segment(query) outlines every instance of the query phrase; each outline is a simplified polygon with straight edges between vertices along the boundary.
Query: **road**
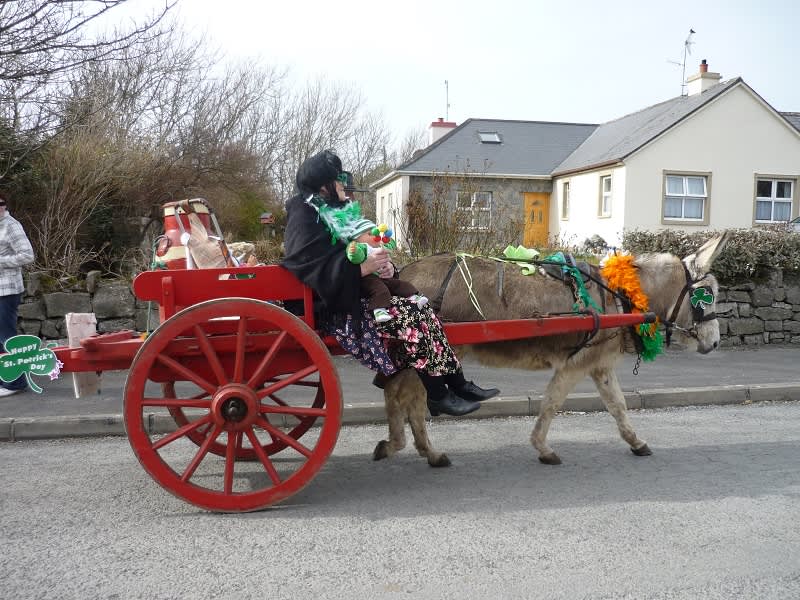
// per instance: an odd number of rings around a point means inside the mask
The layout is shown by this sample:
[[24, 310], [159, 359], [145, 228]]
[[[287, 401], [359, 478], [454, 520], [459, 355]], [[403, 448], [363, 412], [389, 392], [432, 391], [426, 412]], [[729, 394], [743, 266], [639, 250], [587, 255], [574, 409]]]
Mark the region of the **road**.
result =
[[0, 491], [0, 584], [3, 598], [230, 599], [339, 599], [602, 598], [670, 600], [765, 598], [776, 600], [800, 598], [800, 402], [633, 411], [633, 425], [654, 451], [652, 457], [634, 457], [620, 439], [607, 413], [558, 415], [548, 438], [565, 463], [558, 467], [540, 466], [528, 441], [532, 418], [437, 421], [431, 429], [435, 444], [454, 460], [449, 469], [432, 469], [409, 448], [388, 462], [371, 462], [369, 454], [386, 429], [380, 426], [344, 427], [333, 456], [309, 486], [280, 506], [258, 513], [226, 515], [201, 512], [163, 491], [140, 468], [124, 438], [74, 439], [0, 444], [4, 481]]
[[[705, 355], [678, 350], [674, 346], [653, 362], [642, 363], [637, 376], [631, 374], [636, 356], [626, 355], [616, 369], [623, 391], [667, 388], [788, 383], [800, 385], [799, 360], [800, 346], [768, 346], [725, 349]], [[73, 397], [70, 373], [65, 373], [56, 381], [38, 381], [45, 390], [41, 395], [29, 392], [0, 401], [0, 418], [47, 417], [66, 415], [106, 415], [122, 413], [124, 387], [127, 371], [111, 371], [103, 374], [101, 392], [78, 400]], [[465, 363], [465, 375], [485, 387], [499, 387], [504, 397], [536, 396], [543, 393], [552, 374], [548, 371], [528, 371], [517, 369], [485, 367], [469, 359]], [[338, 356], [333, 359], [341, 379], [345, 403], [353, 406], [383, 401], [382, 392], [370, 384], [373, 374], [350, 357]], [[590, 379], [586, 378], [575, 387], [575, 393], [587, 393], [596, 391]]]

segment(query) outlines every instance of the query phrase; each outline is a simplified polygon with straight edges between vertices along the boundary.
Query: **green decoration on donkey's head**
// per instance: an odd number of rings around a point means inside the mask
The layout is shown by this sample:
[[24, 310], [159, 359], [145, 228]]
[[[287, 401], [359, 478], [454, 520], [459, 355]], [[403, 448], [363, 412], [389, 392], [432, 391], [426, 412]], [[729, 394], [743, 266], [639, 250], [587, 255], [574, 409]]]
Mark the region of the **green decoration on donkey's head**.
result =
[[704, 309], [714, 303], [714, 296], [710, 289], [703, 287], [697, 287], [694, 291], [690, 301], [693, 307], [696, 308]]
[[30, 387], [35, 393], [41, 393], [42, 389], [32, 381], [31, 375], [48, 376], [54, 380], [58, 375], [62, 365], [50, 348], [55, 347], [53, 342], [42, 347], [42, 340], [35, 336], [23, 334], [11, 337], [5, 343], [5, 353], [0, 355], [0, 380], [7, 383], [15, 380], [24, 374]]

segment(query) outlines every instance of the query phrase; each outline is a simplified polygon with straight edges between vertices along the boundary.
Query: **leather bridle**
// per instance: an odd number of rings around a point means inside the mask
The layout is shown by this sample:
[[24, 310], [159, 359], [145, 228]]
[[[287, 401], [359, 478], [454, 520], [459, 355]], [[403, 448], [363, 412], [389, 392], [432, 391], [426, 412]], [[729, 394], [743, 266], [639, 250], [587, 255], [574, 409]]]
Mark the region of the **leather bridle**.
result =
[[[686, 283], [679, 294], [669, 318], [664, 321], [666, 336], [666, 346], [670, 345], [672, 329], [677, 330], [697, 340], [698, 339], [697, 326], [700, 323], [717, 319], [717, 312], [705, 312], [706, 307], [714, 304], [715, 299], [713, 291], [709, 285], [697, 285], [706, 278], [707, 274], [697, 279], [693, 279], [686, 265], [682, 262], [685, 275]], [[692, 325], [687, 329], [678, 325], [676, 321], [684, 300], [690, 291], [692, 292], [690, 297], [692, 320]]]

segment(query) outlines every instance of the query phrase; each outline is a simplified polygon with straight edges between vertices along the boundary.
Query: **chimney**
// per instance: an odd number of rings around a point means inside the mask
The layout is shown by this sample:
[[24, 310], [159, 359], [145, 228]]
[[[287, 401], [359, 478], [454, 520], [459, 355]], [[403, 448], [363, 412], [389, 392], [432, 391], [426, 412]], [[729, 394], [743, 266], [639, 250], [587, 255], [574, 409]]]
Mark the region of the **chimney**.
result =
[[454, 122], [445, 121], [440, 116], [438, 119], [430, 124], [429, 131], [429, 145], [437, 141], [446, 134], [458, 125]]
[[708, 65], [705, 58], [701, 62], [698, 73], [687, 78], [687, 85], [688, 95], [691, 96], [699, 94], [720, 82], [722, 76], [718, 73], [712, 72], [708, 72]]

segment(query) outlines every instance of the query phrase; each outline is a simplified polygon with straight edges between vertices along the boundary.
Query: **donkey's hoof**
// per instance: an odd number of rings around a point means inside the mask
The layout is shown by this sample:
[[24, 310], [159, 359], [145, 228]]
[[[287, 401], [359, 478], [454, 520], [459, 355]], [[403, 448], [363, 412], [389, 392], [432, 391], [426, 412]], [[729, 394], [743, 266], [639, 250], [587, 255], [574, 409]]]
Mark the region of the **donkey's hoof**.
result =
[[389, 444], [387, 440], [381, 440], [376, 446], [373, 452], [373, 460], [376, 461], [390, 457], [388, 450]]
[[637, 456], [648, 456], [652, 455], [652, 451], [649, 448], [647, 444], [645, 444], [638, 448], [631, 448], [631, 451]]
[[444, 452], [436, 457], [430, 456], [428, 458], [428, 464], [432, 467], [446, 467], [451, 466], [452, 463]]
[[540, 455], [538, 458], [541, 463], [551, 465], [558, 465], [562, 464], [560, 457], [554, 453], [544, 455]]

